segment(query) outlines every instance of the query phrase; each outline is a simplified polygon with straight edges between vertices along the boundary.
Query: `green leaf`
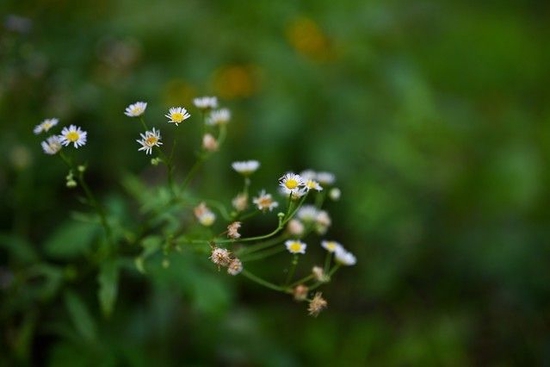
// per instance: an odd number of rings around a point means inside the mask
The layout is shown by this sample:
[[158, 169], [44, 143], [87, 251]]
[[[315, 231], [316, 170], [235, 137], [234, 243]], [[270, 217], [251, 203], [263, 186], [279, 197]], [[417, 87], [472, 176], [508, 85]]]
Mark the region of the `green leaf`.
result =
[[97, 340], [97, 329], [93, 318], [86, 305], [76, 293], [67, 290], [64, 295], [65, 306], [66, 306], [69, 316], [76, 330], [86, 341], [91, 342]]
[[4, 247], [13, 258], [13, 259], [22, 263], [32, 263], [38, 261], [38, 256], [33, 248], [31, 243], [20, 237], [14, 234], [0, 234], [0, 247]]
[[100, 267], [98, 277], [99, 286], [98, 295], [99, 300], [102, 311], [105, 316], [109, 316], [111, 315], [115, 305], [118, 292], [118, 286], [119, 270], [117, 261], [113, 259], [104, 262]]
[[95, 223], [73, 222], [68, 222], [60, 227], [47, 241], [44, 246], [46, 254], [56, 259], [69, 259], [77, 257], [89, 252], [95, 236], [98, 234], [99, 226]]

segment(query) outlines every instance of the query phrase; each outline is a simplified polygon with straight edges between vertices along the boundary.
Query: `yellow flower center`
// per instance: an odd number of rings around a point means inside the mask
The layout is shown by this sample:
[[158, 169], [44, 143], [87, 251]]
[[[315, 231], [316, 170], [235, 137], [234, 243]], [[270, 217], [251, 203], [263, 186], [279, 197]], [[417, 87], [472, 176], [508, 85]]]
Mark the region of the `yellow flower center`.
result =
[[297, 242], [295, 242], [290, 245], [290, 250], [293, 252], [299, 252], [301, 249], [301, 244]]
[[298, 188], [298, 181], [294, 179], [290, 179], [286, 181], [285, 184], [286, 187], [291, 190], [296, 188], [297, 186]]
[[74, 131], [71, 131], [67, 133], [65, 137], [66, 137], [66, 139], [72, 142], [74, 142], [78, 141], [80, 136], [78, 132]]
[[171, 117], [173, 121], [178, 122], [178, 123], [183, 121], [184, 117], [182, 113], [178, 112], [174, 112], [176, 113], [172, 113]]
[[336, 248], [337, 247], [335, 242], [328, 242], [326, 245], [328, 250], [330, 251], [334, 251]]
[[148, 138], [147, 136], [146, 143], [150, 146], [155, 145], [157, 143], [158, 139], [154, 136], [149, 136]]

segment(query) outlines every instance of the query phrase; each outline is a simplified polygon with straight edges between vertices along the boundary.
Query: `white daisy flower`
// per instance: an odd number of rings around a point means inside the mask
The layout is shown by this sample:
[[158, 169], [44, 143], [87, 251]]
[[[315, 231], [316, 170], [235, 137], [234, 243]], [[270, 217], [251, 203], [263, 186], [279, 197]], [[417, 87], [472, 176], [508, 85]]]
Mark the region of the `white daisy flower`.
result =
[[136, 102], [136, 103], [129, 105], [125, 110], [124, 114], [130, 117], [137, 117], [141, 115], [145, 112], [147, 106], [147, 102]]
[[284, 242], [287, 249], [290, 253], [296, 254], [300, 253], [301, 254], [305, 254], [306, 249], [307, 245], [305, 243], [298, 240], [288, 240]]
[[211, 125], [221, 125], [226, 124], [230, 121], [231, 117], [231, 113], [229, 109], [225, 108], [220, 109], [212, 111], [206, 121], [206, 124]]
[[175, 123], [177, 127], [179, 125], [178, 124], [189, 118], [191, 116], [184, 107], [173, 107], [169, 109], [169, 113], [164, 116], [169, 119], [168, 123]]
[[246, 161], [234, 162], [232, 164], [232, 168], [237, 172], [245, 176], [247, 176], [253, 173], [259, 168], [260, 164], [258, 161], [254, 160], [248, 160], [250, 161]]
[[217, 98], [218, 97], [211, 97], [206, 96], [202, 97], [196, 98], [193, 101], [194, 105], [198, 108], [202, 110], [207, 110], [217, 108], [218, 103]]
[[288, 195], [289, 194], [296, 194], [304, 187], [305, 183], [301, 176], [294, 173], [289, 172], [282, 176], [279, 180], [279, 184], [283, 189], [284, 194]]
[[41, 145], [43, 149], [46, 154], [53, 155], [60, 151], [62, 147], [60, 136], [54, 135], [47, 138], [47, 140], [42, 142]]
[[46, 119], [44, 120], [38, 125], [33, 129], [34, 134], [39, 134], [42, 132], [46, 132], [54, 126], [58, 125], [59, 120], [56, 118], [52, 118], [50, 119]]
[[140, 151], [145, 150], [145, 154], [151, 154], [154, 146], [158, 147], [162, 145], [160, 131], [153, 128], [152, 131], [147, 131], [143, 134], [140, 134], [142, 140], [135, 140], [142, 146], [137, 150]]
[[68, 128], [64, 127], [59, 136], [62, 146], [66, 146], [73, 143], [75, 148], [77, 148], [86, 144], [87, 132], [81, 130], [81, 128], [71, 124]]

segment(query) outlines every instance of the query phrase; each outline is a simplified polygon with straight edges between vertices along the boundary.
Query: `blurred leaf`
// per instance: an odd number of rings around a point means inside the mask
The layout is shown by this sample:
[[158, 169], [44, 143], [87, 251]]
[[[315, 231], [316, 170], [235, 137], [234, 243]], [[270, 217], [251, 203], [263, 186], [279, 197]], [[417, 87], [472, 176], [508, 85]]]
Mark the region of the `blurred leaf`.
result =
[[34, 310], [26, 315], [19, 330], [18, 330], [16, 343], [15, 348], [16, 353], [21, 361], [27, 361], [29, 355], [29, 351], [31, 347], [33, 338], [35, 331], [37, 320], [38, 319], [36, 310]]
[[55, 266], [41, 263], [28, 269], [26, 275], [29, 281], [27, 285], [27, 290], [35, 292], [37, 298], [45, 300], [50, 299], [55, 295], [59, 288], [63, 279], [63, 274], [62, 270]]
[[220, 313], [227, 308], [230, 302], [230, 296], [228, 290], [227, 284], [225, 284], [216, 276], [214, 276], [210, 273], [204, 273], [197, 277], [191, 285], [191, 295], [195, 308], [201, 312], [211, 314]]
[[46, 242], [44, 246], [45, 252], [50, 256], [56, 259], [71, 259], [83, 255], [89, 251], [95, 236], [97, 235], [99, 228], [96, 223], [69, 222], [58, 228], [50, 238]]
[[118, 280], [119, 276], [118, 261], [111, 259], [102, 263], [99, 270], [98, 279], [99, 285], [98, 296], [103, 314], [107, 317], [111, 315], [115, 305], [118, 292]]
[[39, 259], [35, 251], [32, 247], [31, 243], [21, 238], [16, 235], [2, 234], [0, 237], [0, 247], [4, 247], [13, 258], [13, 260], [24, 263], [30, 263], [35, 262]]
[[87, 342], [91, 342], [97, 340], [97, 329], [93, 318], [86, 305], [78, 295], [70, 291], [66, 291], [64, 295], [65, 306], [66, 306], [69, 316], [76, 330]]
[[145, 259], [155, 253], [159, 250], [162, 243], [162, 237], [152, 235], [154, 236], [148, 236], [141, 241], [142, 248], [143, 246], [143, 251], [141, 255], [135, 258], [134, 262], [136, 267], [138, 271], [144, 274], [146, 273], [145, 267], [144, 265]]

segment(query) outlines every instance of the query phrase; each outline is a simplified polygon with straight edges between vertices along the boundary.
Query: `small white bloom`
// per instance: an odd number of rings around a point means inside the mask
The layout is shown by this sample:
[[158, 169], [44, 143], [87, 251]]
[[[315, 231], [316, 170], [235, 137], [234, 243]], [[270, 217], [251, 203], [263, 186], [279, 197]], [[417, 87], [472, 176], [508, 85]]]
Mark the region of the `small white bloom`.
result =
[[146, 131], [145, 134], [140, 134], [142, 140], [135, 140], [142, 146], [137, 150], [140, 151], [145, 150], [145, 154], [151, 154], [153, 147], [163, 145], [160, 141], [161, 139], [160, 131], [153, 128], [152, 131]]
[[341, 191], [339, 188], [333, 187], [329, 192], [329, 196], [333, 201], [337, 201], [340, 199], [341, 195]]
[[324, 240], [322, 241], [321, 242], [321, 246], [327, 250], [328, 252], [333, 253], [344, 247], [339, 243], [335, 241], [328, 241]]
[[62, 147], [60, 136], [54, 135], [47, 138], [47, 140], [42, 142], [41, 145], [43, 149], [46, 154], [53, 155], [60, 151]]
[[320, 210], [317, 214], [315, 218], [315, 229], [317, 233], [322, 235], [325, 234], [328, 229], [332, 223], [331, 219], [328, 213], [329, 212], [323, 211], [325, 210]]
[[243, 268], [242, 262], [237, 258], [234, 258], [228, 266], [227, 273], [234, 276], [242, 272]]
[[290, 253], [296, 254], [300, 253], [301, 254], [305, 254], [306, 249], [307, 245], [305, 243], [298, 240], [288, 240], [284, 242], [287, 249]]
[[325, 283], [330, 281], [330, 276], [327, 274], [325, 272], [323, 268], [318, 266], [314, 266], [312, 269], [312, 276], [313, 274], [315, 280], [319, 282]]
[[296, 214], [297, 218], [306, 223], [311, 223], [315, 222], [319, 211], [316, 206], [309, 204], [303, 204], [298, 210]]
[[229, 109], [225, 108], [220, 109], [212, 111], [206, 121], [206, 124], [211, 125], [221, 125], [226, 124], [230, 121], [231, 117], [231, 113]]
[[346, 266], [351, 266], [356, 264], [356, 257], [350, 252], [346, 250], [342, 247], [340, 247], [336, 249], [334, 253], [336, 262]]
[[41, 133], [42, 132], [46, 132], [50, 129], [58, 124], [59, 120], [56, 118], [50, 118], [52, 119], [47, 119], [43, 120], [40, 124], [35, 127], [33, 131], [36, 135]]
[[334, 184], [335, 180], [335, 175], [329, 172], [318, 172], [317, 175], [317, 180], [322, 186], [326, 186]]
[[204, 202], [201, 202], [198, 206], [194, 208], [194, 213], [200, 224], [204, 226], [211, 226], [214, 222], [216, 218], [216, 215], [208, 208]]
[[316, 172], [310, 169], [308, 169], [301, 172], [300, 175], [304, 180], [315, 180], [316, 178]]
[[233, 239], [237, 239], [241, 237], [241, 235], [238, 231], [241, 226], [241, 222], [237, 221], [236, 221], [232, 223], [227, 227], [228, 233], [228, 237]]
[[247, 176], [253, 173], [259, 168], [260, 164], [258, 161], [254, 160], [248, 160], [250, 161], [246, 161], [234, 162], [232, 164], [232, 168], [237, 172], [245, 176]]
[[216, 216], [213, 212], [206, 212], [198, 218], [200, 224], [207, 227], [212, 225], [215, 222]]
[[187, 119], [191, 116], [184, 107], [173, 107], [169, 109], [169, 113], [164, 116], [170, 120], [167, 122], [176, 124], [177, 127], [179, 123], [180, 123]]
[[312, 179], [307, 179], [305, 182], [305, 188], [308, 190], [312, 190], [321, 191], [322, 189], [322, 188], [318, 182]]
[[232, 200], [232, 204], [235, 209], [240, 212], [245, 210], [248, 206], [248, 196], [245, 194], [240, 193], [242, 194], [239, 194]]
[[226, 249], [225, 248], [213, 247], [212, 249], [211, 256], [209, 257], [212, 262], [219, 266], [228, 266], [231, 262], [232, 260], [230, 252]]
[[292, 235], [296, 237], [300, 237], [304, 234], [305, 228], [304, 224], [300, 221], [296, 219], [292, 219], [288, 222], [287, 227], [287, 231]]
[[60, 135], [61, 144], [65, 146], [69, 145], [69, 144], [73, 143], [75, 148], [77, 148], [86, 144], [87, 132], [81, 130], [81, 128], [71, 124], [68, 128], [64, 127]]
[[278, 203], [272, 199], [272, 198], [271, 194], [266, 193], [265, 190], [261, 190], [258, 197], [253, 198], [253, 203], [256, 205], [259, 210], [265, 211], [269, 210], [270, 211], [275, 208], [278, 207]]
[[214, 137], [214, 136], [208, 133], [203, 136], [202, 145], [203, 149], [209, 152], [213, 152], [217, 151], [219, 146], [218, 142]]
[[135, 103], [130, 105], [126, 108], [124, 113], [126, 116], [133, 117], [137, 117], [141, 115], [145, 112], [147, 106], [147, 102], [137, 102]]
[[198, 108], [202, 110], [205, 110], [217, 108], [218, 103], [217, 98], [218, 97], [211, 97], [206, 96], [202, 97], [196, 98], [193, 101], [194, 105]]

